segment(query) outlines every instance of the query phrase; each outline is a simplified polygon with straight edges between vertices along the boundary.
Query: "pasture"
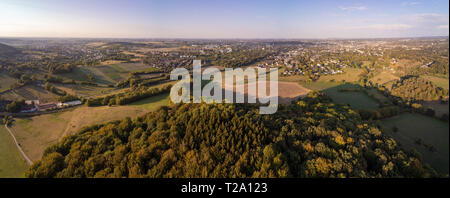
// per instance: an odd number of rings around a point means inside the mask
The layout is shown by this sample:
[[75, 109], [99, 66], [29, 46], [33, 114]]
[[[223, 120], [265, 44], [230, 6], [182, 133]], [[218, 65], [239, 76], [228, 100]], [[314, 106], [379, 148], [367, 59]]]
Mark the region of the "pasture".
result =
[[383, 85], [387, 83], [387, 82], [391, 82], [400, 79], [400, 78], [396, 76], [389, 71], [382, 71], [370, 79], [374, 84]]
[[13, 85], [18, 82], [18, 80], [4, 73], [0, 73], [0, 92], [2, 92], [10, 89], [12, 85]]
[[357, 91], [345, 92], [340, 91], [340, 89], [357, 89], [362, 88], [358, 85], [352, 84], [344, 84], [337, 86], [333, 87], [323, 90], [328, 96], [332, 98], [334, 102], [342, 104], [348, 104], [352, 107], [356, 109], [379, 109], [379, 103], [375, 100], [362, 91], [363, 90], [356, 92]]
[[[422, 155], [423, 160], [440, 173], [448, 173], [449, 167], [449, 124], [436, 119], [418, 114], [410, 113], [406, 113], [398, 116], [382, 120], [382, 128], [385, 133], [391, 136], [405, 148], [410, 150], [415, 149]], [[424, 145], [432, 146], [436, 149], [434, 152], [429, 150]], [[422, 143], [417, 145], [417, 139], [420, 139]], [[398, 128], [398, 132], [394, 132], [395, 127]]]
[[392, 101], [387, 97], [382, 94], [378, 89], [374, 88], [367, 88], [369, 89], [365, 89], [369, 97], [373, 98], [379, 102], [380, 103], [386, 105], [393, 105]]
[[448, 90], [449, 88], [449, 79], [447, 78], [438, 77], [434, 76], [421, 76], [424, 78], [430, 81], [437, 86], [441, 87]]
[[435, 111], [435, 115], [438, 117], [440, 117], [445, 114], [449, 115], [449, 103], [442, 103], [439, 101], [429, 101], [425, 102], [422, 102], [422, 104], [424, 107], [433, 109]]
[[136, 107], [139, 107], [148, 110], [154, 110], [161, 106], [165, 106], [169, 105], [169, 93], [165, 93], [167, 94], [163, 94], [145, 99], [132, 103], [126, 106]]
[[[301, 84], [302, 86], [311, 90], [320, 91], [341, 85], [341, 84], [351, 82], [355, 82], [359, 80], [359, 75], [360, 75], [362, 71], [361, 69], [353, 68], [347, 68], [343, 70], [346, 72], [342, 74], [330, 75], [324, 75], [314, 82], [308, 81], [307, 77], [301, 75], [289, 76], [281, 76], [279, 77], [279, 81], [290, 82], [296, 82]], [[282, 71], [283, 70], [278, 71], [281, 73]]]
[[120, 64], [114, 64], [110, 66], [112, 66], [116, 68], [116, 69], [121, 68], [122, 70], [123, 71], [128, 72], [139, 71], [148, 69], [153, 68], [149, 66], [144, 64], [138, 63], [122, 63]]
[[0, 178], [20, 178], [24, 177], [24, 173], [28, 167], [25, 161], [14, 143], [12, 138], [3, 125], [1, 125], [0, 128]]
[[302, 82], [298, 83], [300, 84], [304, 87], [309, 89], [317, 91], [321, 91], [327, 89], [337, 86], [338, 86], [342, 83], [332, 82], [319, 82], [315, 81], [317, 82]]
[[352, 82], [356, 82], [358, 81], [360, 77], [359, 76], [362, 72], [363, 71], [362, 69], [354, 68], [347, 68], [343, 70], [344, 72], [343, 74], [329, 75], [325, 75], [320, 77], [318, 81], [321, 82], [346, 82], [344, 83]]

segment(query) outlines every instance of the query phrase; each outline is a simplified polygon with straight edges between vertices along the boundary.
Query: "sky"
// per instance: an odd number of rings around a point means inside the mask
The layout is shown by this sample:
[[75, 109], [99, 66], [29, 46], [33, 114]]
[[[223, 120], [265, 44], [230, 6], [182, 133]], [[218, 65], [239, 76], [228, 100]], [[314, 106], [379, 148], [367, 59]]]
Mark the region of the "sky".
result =
[[257, 38], [299, 38], [376, 38], [399, 37], [449, 36], [449, 0], [443, 0], [293, 0], [121, 0], [5, 0], [0, 0], [0, 37], [61, 37], [84, 38]]

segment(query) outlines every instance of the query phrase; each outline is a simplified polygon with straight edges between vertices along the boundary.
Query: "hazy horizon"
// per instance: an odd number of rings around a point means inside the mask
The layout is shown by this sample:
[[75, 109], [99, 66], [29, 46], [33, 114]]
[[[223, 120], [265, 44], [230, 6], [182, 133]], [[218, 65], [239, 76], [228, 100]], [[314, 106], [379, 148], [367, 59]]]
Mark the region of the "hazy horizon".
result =
[[139, 0], [125, 1], [110, 1], [100, 0], [91, 2], [86, 0], [61, 2], [54, 0], [33, 1], [25, 0], [6, 0], [0, 2], [0, 17], [7, 20], [0, 21], [0, 38], [44, 38], [125, 39], [359, 39], [433, 37], [449, 35], [449, 2], [440, 0], [388, 1], [338, 1], [324, 0], [319, 2], [303, 1], [284, 1], [280, 2], [268, 0], [260, 1], [220, 1], [216, 0], [182, 1], [177, 0], [159, 1], [145, 1]]

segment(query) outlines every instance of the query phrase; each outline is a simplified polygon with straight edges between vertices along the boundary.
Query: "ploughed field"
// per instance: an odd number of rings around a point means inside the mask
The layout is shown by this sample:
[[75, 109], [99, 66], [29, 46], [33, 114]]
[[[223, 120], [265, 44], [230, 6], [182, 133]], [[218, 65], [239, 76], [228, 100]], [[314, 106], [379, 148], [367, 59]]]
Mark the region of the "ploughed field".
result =
[[[278, 99], [280, 104], [289, 104], [293, 101], [297, 100], [302, 97], [306, 96], [311, 90], [305, 88], [298, 83], [290, 82], [278, 82]], [[224, 86], [224, 94], [227, 92], [233, 92], [234, 95], [241, 94], [245, 95], [245, 102], [248, 102], [248, 98], [257, 98], [259, 87], [262, 87], [264, 82], [251, 82], [244, 85], [234, 86], [234, 90], [228, 89]], [[266, 95], [269, 96], [271, 95], [270, 85], [270, 81], [266, 81]], [[253, 92], [249, 94], [249, 87], [256, 87], [256, 96]], [[243, 87], [244, 92], [241, 92]]]

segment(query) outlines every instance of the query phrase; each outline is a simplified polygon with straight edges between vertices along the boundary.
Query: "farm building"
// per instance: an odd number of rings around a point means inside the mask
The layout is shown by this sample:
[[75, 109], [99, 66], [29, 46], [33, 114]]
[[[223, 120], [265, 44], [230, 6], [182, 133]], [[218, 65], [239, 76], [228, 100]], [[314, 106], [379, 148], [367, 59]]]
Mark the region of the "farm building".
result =
[[46, 111], [56, 109], [58, 107], [56, 103], [48, 103], [46, 104], [40, 104], [36, 105], [37, 109], [40, 111]]
[[40, 101], [38, 100], [27, 100], [26, 99], [25, 104], [30, 105], [39, 105], [40, 103]]
[[77, 101], [65, 102], [64, 104], [63, 102], [61, 106], [66, 107], [68, 107], [80, 105], [83, 103], [79, 100], [75, 100]]

